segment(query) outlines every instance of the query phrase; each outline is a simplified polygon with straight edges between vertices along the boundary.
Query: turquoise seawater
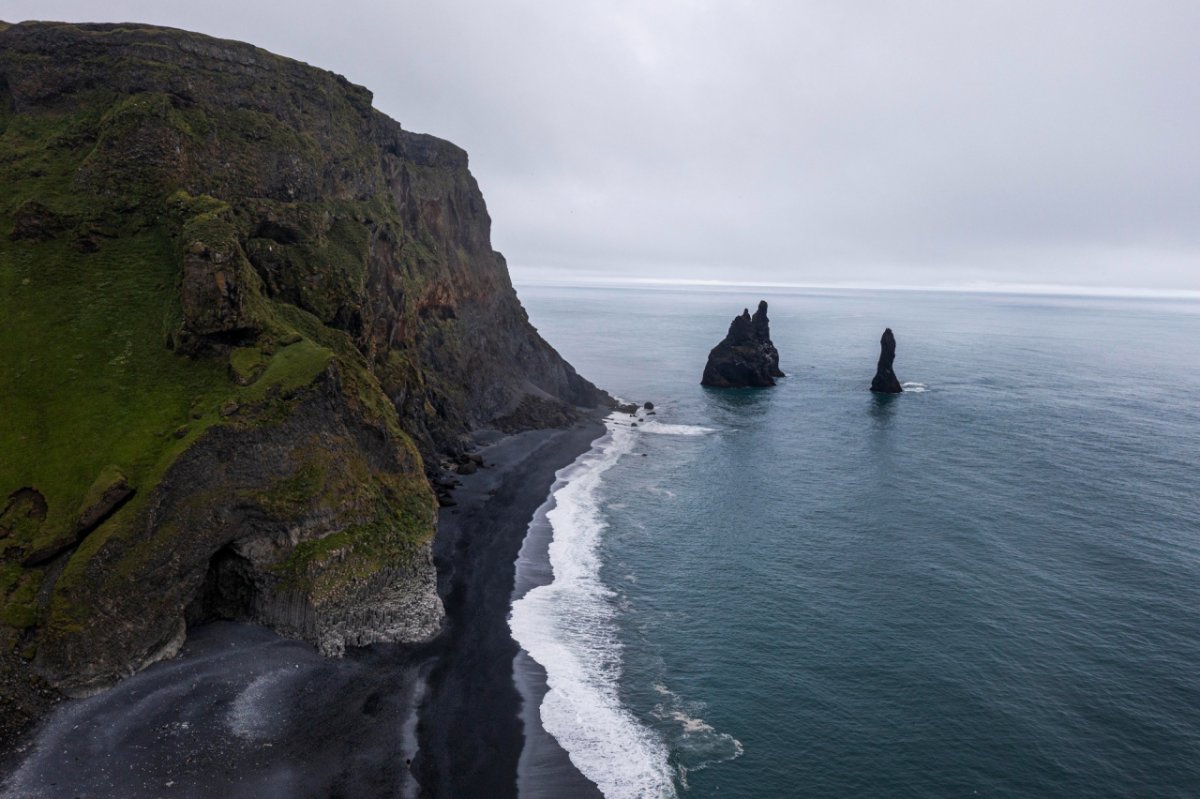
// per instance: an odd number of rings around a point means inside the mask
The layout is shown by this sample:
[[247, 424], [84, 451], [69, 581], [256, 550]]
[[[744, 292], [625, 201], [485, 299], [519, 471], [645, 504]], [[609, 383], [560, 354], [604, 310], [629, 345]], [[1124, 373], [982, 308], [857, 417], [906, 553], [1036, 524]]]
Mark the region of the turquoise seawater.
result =
[[[575, 761], [602, 771], [606, 796], [768, 797], [1200, 797], [1200, 302], [905, 292], [517, 287], [534, 324], [581, 373], [624, 399], [655, 402], [654, 422], [617, 427], [575, 471], [575, 495], [560, 494], [556, 571], [574, 563], [560, 587], [572, 588], [545, 611], [560, 613], [561, 640], [542, 641], [551, 685], [604, 708], [558, 708], [561, 739]], [[786, 379], [771, 390], [713, 391], [698, 385], [706, 357], [735, 314], [765, 298]], [[896, 372], [912, 391], [880, 399], [867, 392], [885, 325], [898, 337]]]

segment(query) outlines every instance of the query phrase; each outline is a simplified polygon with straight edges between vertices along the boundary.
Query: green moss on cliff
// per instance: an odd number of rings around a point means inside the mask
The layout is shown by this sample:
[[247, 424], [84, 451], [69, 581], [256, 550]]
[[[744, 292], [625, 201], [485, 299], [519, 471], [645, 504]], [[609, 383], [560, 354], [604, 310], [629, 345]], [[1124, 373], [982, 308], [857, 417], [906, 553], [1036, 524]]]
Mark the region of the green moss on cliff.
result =
[[0, 342], [0, 403], [7, 417], [0, 429], [0, 449], [7, 454], [0, 464], [0, 490], [7, 492], [23, 486], [35, 486], [46, 498], [49, 511], [38, 538], [54, 538], [69, 529], [89, 487], [107, 464], [120, 464], [134, 486], [146, 483], [171, 432], [186, 420], [190, 406], [196, 396], [221, 394], [227, 381], [219, 364], [187, 361], [166, 350], [162, 337], [163, 313], [175, 302], [175, 260], [171, 244], [162, 233], [150, 231], [106, 242], [102, 250], [83, 257], [63, 239], [37, 243], [15, 242], [0, 250]]
[[375, 512], [369, 521], [351, 526], [331, 535], [299, 544], [276, 571], [286, 585], [306, 591], [316, 605], [335, 598], [344, 587], [361, 584], [388, 570], [407, 567], [423, 546], [428, 544], [435, 508], [413, 481], [396, 480], [388, 482], [377, 495]]
[[42, 576], [41, 570], [26, 570], [15, 564], [0, 564], [0, 619], [0, 623], [17, 629], [25, 629], [35, 625], [38, 617], [35, 601]]
[[[315, 144], [266, 114], [235, 110], [215, 120], [199, 110], [179, 111], [164, 93], [144, 93], [110, 100], [97, 92], [96, 102], [68, 112], [54, 108], [4, 117], [0, 157], [0, 235], [13, 234], [0, 247], [0, 402], [5, 415], [0, 431], [0, 500], [21, 487], [33, 487], [46, 499], [46, 518], [24, 524], [0, 541], [10, 561], [38, 551], [53, 552], [73, 546], [78, 512], [107, 469], [119, 468], [137, 492], [133, 499], [79, 545], [60, 577], [45, 618], [47, 635], [68, 635], [85, 625], [90, 610], [65, 598], [87, 580], [89, 562], [115, 540], [130, 538], [118, 571], [133, 575], [149, 547], [162, 545], [163, 536], [137, 544], [133, 531], [156, 487], [173, 463], [215, 425], [275, 424], [287, 416], [291, 397], [340, 359], [342, 380], [352, 400], [403, 446], [418, 473], [420, 461], [365, 361], [345, 334], [324, 326], [364, 286], [368, 238], [357, 203], [339, 201], [303, 207], [308, 224], [292, 244], [289, 277], [305, 287], [299, 299], [319, 316], [269, 300], [241, 248], [251, 222], [221, 198], [190, 194], [172, 183], [184, 179], [172, 155], [179, 144], [214, 135], [237, 167], [264, 145], [312, 159]], [[251, 344], [201, 357], [181, 357], [168, 346], [185, 320], [180, 301], [181, 259], [198, 251], [224, 266], [246, 314], [262, 331]], [[42, 573], [8, 561], [0, 578], [0, 624], [23, 629], [37, 624]], [[287, 491], [296, 507], [325, 501], [300, 469]], [[406, 488], [425, 500], [428, 488], [415, 484]], [[423, 520], [426, 541], [431, 521]]]
[[99, 506], [108, 492], [127, 482], [127, 478], [118, 466], [109, 464], [101, 469], [100, 473], [86, 492], [79, 508], [79, 513], [83, 514], [85, 510]]
[[193, 196], [185, 190], [181, 189], [174, 192], [166, 202], [166, 206], [176, 225], [180, 227], [192, 220], [200, 221], [213, 218], [229, 210], [230, 207], [228, 203], [208, 195]]
[[0, 150], [5, 156], [2, 164], [5, 180], [5, 192], [0, 200], [4, 211], [10, 214], [26, 202], [35, 200], [60, 212], [77, 214], [98, 211], [93, 198], [82, 196], [74, 190], [72, 183], [76, 171], [88, 152], [86, 148], [94, 137], [100, 114], [94, 110], [65, 112], [47, 107], [32, 113], [12, 114], [6, 117], [0, 140]]
[[[242, 492], [244, 496], [255, 501], [280, 519], [292, 522], [314, 512], [327, 517], [332, 527], [352, 523], [355, 515], [361, 515], [372, 495], [373, 485], [371, 469], [361, 457], [347, 457], [345, 453], [354, 451], [353, 443], [343, 439], [314, 436], [298, 442], [293, 454], [291, 468], [286, 476], [275, 480], [259, 492]], [[351, 518], [341, 518], [348, 514]]]

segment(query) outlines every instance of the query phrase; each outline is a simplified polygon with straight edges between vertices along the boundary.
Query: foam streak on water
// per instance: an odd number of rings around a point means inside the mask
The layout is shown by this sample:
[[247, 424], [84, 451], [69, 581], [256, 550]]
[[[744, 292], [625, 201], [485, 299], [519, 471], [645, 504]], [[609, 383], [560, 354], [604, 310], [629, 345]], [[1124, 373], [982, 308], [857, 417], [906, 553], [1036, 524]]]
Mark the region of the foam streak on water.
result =
[[609, 434], [560, 475], [568, 478], [554, 494], [555, 507], [546, 514], [554, 534], [548, 552], [555, 579], [548, 585], [536, 587], [514, 603], [509, 625], [516, 640], [546, 671], [549, 689], [540, 709], [543, 728], [567, 751], [573, 764], [600, 788], [607, 799], [639, 799], [675, 796], [666, 745], [621, 705], [616, 685], [620, 672], [620, 651], [614, 620], [613, 592], [601, 582], [598, 548], [605, 525], [598, 498], [602, 475], [630, 451], [636, 432], [610, 423]]
[[685, 425], [664, 423], [656, 420], [650, 420], [643, 423], [642, 428], [643, 432], [666, 435], [687, 436], [697, 436], [706, 435], [716, 431], [712, 428], [695, 425]]

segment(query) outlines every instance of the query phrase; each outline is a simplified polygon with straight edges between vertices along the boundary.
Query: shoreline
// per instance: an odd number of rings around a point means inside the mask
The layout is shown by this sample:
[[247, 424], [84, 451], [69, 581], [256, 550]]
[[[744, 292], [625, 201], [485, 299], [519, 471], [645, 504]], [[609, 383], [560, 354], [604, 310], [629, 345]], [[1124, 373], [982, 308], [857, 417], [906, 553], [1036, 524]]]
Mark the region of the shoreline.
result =
[[[359, 795], [516, 797], [519, 759], [524, 748], [523, 700], [515, 682], [514, 659], [520, 651], [508, 628], [517, 557], [535, 513], [549, 498], [558, 471], [586, 451], [605, 431], [598, 410], [570, 428], [529, 431], [507, 436], [479, 449], [488, 467], [464, 477], [453, 497], [456, 505], [440, 509], [434, 557], [448, 621], [439, 636], [425, 644], [380, 644], [349, 650], [343, 659], [322, 658], [311, 646], [252, 624], [220, 621], [191, 628], [180, 656], [153, 665], [95, 696], [63, 702], [18, 741], [2, 760], [0, 795], [7, 799], [84, 795], [98, 799], [173, 796], [201, 799]], [[575, 770], [560, 747], [555, 770], [568, 775]], [[581, 790], [591, 784], [574, 771]]]
[[[519, 765], [525, 742], [522, 695], [517, 686], [514, 662], [520, 650], [508, 627], [518, 556], [536, 512], [549, 498], [559, 470], [569, 465], [606, 432], [598, 411], [571, 428], [531, 431], [508, 436], [478, 451], [488, 467], [460, 479], [453, 496], [456, 505], [441, 509], [433, 556], [439, 572], [439, 592], [446, 607], [447, 624], [422, 675], [425, 681], [424, 698], [418, 710], [418, 752], [411, 766], [426, 795], [434, 797], [486, 796], [495, 798], [516, 797]], [[575, 770], [560, 747], [553, 758], [556, 773], [569, 774]], [[580, 791], [592, 785], [574, 771]], [[598, 792], [571, 795], [599, 797]]]
[[[543, 728], [541, 718], [541, 706], [549, 689], [547, 671], [527, 652], [520, 648], [513, 662], [513, 679], [522, 698], [521, 717], [525, 734], [524, 745], [518, 763], [517, 779], [518, 795], [523, 799], [560, 799], [565, 796], [577, 799], [603, 799], [603, 795], [595, 784], [584, 776], [571, 762], [568, 754], [554, 737]], [[557, 506], [555, 492], [571, 479], [556, 477], [545, 500], [532, 517], [516, 563], [512, 602], [516, 602], [534, 588], [550, 584], [555, 579], [549, 551], [555, 530], [546, 515]]]

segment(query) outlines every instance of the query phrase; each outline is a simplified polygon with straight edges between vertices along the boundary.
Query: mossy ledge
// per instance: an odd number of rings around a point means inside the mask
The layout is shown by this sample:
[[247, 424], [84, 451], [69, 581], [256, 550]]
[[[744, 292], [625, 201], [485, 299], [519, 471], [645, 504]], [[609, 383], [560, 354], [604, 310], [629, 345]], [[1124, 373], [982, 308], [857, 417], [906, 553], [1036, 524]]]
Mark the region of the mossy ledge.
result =
[[424, 463], [462, 448], [465, 435], [479, 427], [559, 424], [609, 398], [577, 374], [532, 328], [511, 286], [503, 258], [490, 247], [490, 220], [462, 149], [433, 137], [409, 132], [371, 107], [371, 92], [330, 73], [239, 43], [149, 26], [0, 23], [0, 394], [0, 718], [0, 740], [38, 716], [56, 695], [90, 693], [177, 650], [189, 623], [217, 617], [251, 619], [312, 642], [329, 654], [377, 640], [420, 641], [436, 633], [443, 617], [429, 550], [437, 515]]

